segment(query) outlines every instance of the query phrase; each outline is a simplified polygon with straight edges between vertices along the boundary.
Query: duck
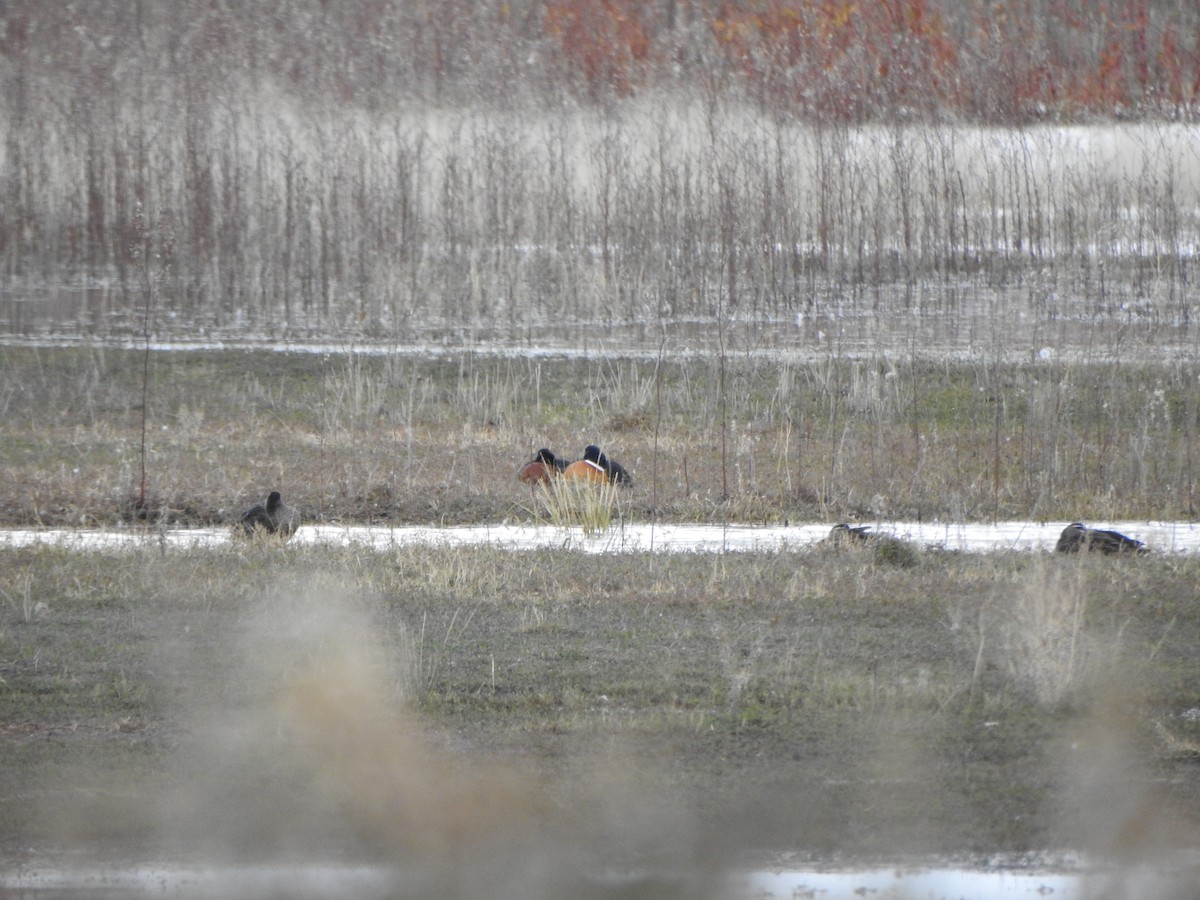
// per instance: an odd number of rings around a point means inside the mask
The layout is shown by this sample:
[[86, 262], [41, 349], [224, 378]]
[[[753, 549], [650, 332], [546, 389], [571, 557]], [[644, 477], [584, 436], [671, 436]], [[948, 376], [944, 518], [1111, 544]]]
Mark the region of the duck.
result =
[[572, 479], [611, 483], [627, 487], [632, 485], [633, 480], [631, 475], [620, 463], [608, 458], [597, 445], [588, 445], [585, 449], [583, 458], [572, 463], [563, 471], [563, 476]]
[[299, 519], [298, 510], [284, 504], [279, 491], [271, 491], [264, 503], [255, 504], [243, 512], [239, 519], [240, 531], [247, 536], [264, 533], [281, 537], [286, 540], [295, 532]]
[[1148, 548], [1140, 541], [1115, 531], [1087, 528], [1082, 522], [1075, 522], [1068, 525], [1061, 534], [1055, 548], [1055, 552], [1072, 553], [1082, 551], [1096, 551], [1108, 555], [1124, 553], [1144, 554], [1149, 552]]
[[870, 532], [870, 526], [852, 526], [846, 523], [839, 523], [832, 528], [827, 538], [829, 542], [865, 542], [877, 536]]
[[568, 461], [557, 456], [549, 448], [540, 448], [534, 458], [522, 466], [518, 473], [518, 477], [522, 482], [534, 485], [545, 483], [549, 483], [552, 478], [562, 473], [569, 466]]
[[872, 531], [870, 526], [853, 526], [846, 523], [839, 523], [833, 527], [825, 540], [825, 544], [840, 548], [849, 548], [869, 550], [871, 557], [875, 562], [901, 567], [912, 567], [920, 563], [920, 552], [912, 542], [890, 534]]

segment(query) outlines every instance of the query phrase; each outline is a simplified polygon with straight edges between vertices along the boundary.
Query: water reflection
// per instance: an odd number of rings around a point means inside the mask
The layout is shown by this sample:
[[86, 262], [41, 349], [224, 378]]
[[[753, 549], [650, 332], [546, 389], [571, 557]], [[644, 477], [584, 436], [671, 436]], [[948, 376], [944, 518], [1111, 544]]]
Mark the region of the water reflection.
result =
[[[453, 547], [487, 546], [515, 551], [557, 548], [593, 553], [661, 552], [666, 553], [767, 552], [793, 550], [814, 545], [828, 536], [830, 524], [809, 523], [783, 526], [696, 524], [629, 524], [615, 526], [604, 533], [589, 535], [576, 528], [518, 524], [492, 524], [446, 527], [413, 526], [311, 525], [300, 527], [292, 541], [308, 545], [362, 546], [378, 550], [420, 544]], [[994, 523], [879, 523], [872, 530], [927, 548], [970, 553], [1052, 550], [1067, 522], [1039, 523], [1024, 521]], [[157, 545], [182, 548], [219, 546], [234, 540], [231, 528], [190, 529], [0, 529], [0, 546], [52, 544], [81, 549], [123, 549]], [[1200, 524], [1185, 522], [1122, 522], [1088, 524], [1113, 529], [1137, 538], [1157, 553], [1190, 553], [1200, 550]]]

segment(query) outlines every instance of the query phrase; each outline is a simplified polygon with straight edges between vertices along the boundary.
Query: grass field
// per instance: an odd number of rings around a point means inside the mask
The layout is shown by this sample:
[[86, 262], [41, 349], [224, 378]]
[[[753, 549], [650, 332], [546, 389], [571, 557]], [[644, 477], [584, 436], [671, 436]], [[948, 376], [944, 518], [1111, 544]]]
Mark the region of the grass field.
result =
[[[13, 865], [96, 857], [108, 862], [338, 858], [428, 867], [436, 895], [565, 896], [561, 880], [611, 861], [696, 873], [751, 860], [949, 858], [984, 864], [993, 855], [1073, 849], [1140, 863], [1197, 847], [1200, 754], [1197, 565], [1191, 557], [1061, 558], [1037, 554], [956, 554], [916, 547], [902, 556], [823, 546], [787, 553], [673, 555], [281, 545], [270, 541], [98, 553], [47, 546], [0, 549], [0, 851]], [[892, 511], [929, 516], [1186, 516], [1195, 408], [1186, 367], [976, 369], [971, 366], [845, 362], [789, 371], [754, 360], [728, 362], [724, 400], [713, 363], [497, 359], [473, 356], [435, 361], [277, 353], [164, 353], [151, 356], [146, 450], [148, 507], [134, 509], [140, 465], [140, 359], [136, 352], [10, 349], [0, 434], [7, 468], [0, 505], [9, 524], [220, 523], [274, 486], [315, 520], [451, 523], [545, 516], [514, 472], [542, 444], [569, 452], [597, 440], [634, 472], [636, 487], [619, 493], [619, 515], [638, 520], [831, 521]]]
[[207, 550], [97, 554], [45, 547], [1, 551], [0, 724], [5, 751], [0, 841], [9, 862], [44, 863], [66, 848], [105, 859], [251, 860], [323, 853], [340, 859], [482, 865], [509, 841], [522, 855], [560, 845], [564, 859], [683, 866], [772, 858], [773, 853], [843, 859], [947, 857], [967, 860], [1068, 848], [1144, 861], [1195, 846], [1200, 727], [1195, 720], [1200, 616], [1194, 604], [1195, 560], [922, 553], [916, 566], [895, 567], [854, 549], [690, 557], [414, 548], [383, 552], [258, 542]]
[[[312, 520], [451, 524], [531, 518], [538, 498], [516, 481], [515, 472], [542, 445], [574, 458], [597, 442], [634, 473], [636, 489], [621, 493], [623, 513], [638, 521], [768, 522], [879, 519], [964, 521], [1186, 519], [1196, 515], [1197, 364], [1108, 359], [1093, 364], [831, 359], [811, 364], [746, 354], [644, 359], [504, 358], [466, 352], [434, 358], [256, 351], [151, 352], [96, 348], [52, 349], [9, 347], [4, 352], [9, 378], [0, 389], [0, 445], [6, 465], [0, 520], [8, 524], [104, 525], [136, 518], [183, 525], [220, 523], [276, 487]], [[148, 375], [142, 443], [142, 372]]]
[[[0, 545], [0, 872], [100, 865], [350, 862], [393, 864], [415, 880], [399, 897], [707, 897], [727, 865], [944, 859], [980, 866], [1078, 851], [1110, 868], [1193, 860], [1200, 841], [1200, 570], [1184, 553], [1113, 559], [1028, 553], [961, 554], [904, 543], [747, 553], [661, 554], [235, 542], [173, 547], [164, 529], [226, 526], [274, 489], [311, 524], [581, 523], [588, 531], [645, 523], [773, 524], [1195, 521], [1200, 357], [1192, 308], [1200, 219], [1195, 12], [1177, 0], [1067, 4], [593, 2], [266, 4], [50, 4], [10, 0], [0, 12], [0, 528], [119, 529], [148, 539], [131, 549]], [[630, 470], [635, 484], [586, 501], [529, 489], [515, 473], [542, 446], [574, 459], [593, 442]], [[596, 883], [596, 871], [668, 874], [666, 882]]]

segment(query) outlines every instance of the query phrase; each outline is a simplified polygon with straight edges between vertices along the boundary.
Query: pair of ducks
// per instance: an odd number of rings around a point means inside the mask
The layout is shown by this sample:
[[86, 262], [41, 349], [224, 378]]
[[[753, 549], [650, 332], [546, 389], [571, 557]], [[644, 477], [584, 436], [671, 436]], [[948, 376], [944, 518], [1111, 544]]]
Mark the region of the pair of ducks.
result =
[[531, 485], [548, 484], [556, 477], [602, 483], [606, 482], [626, 486], [632, 485], [632, 476], [619, 462], [610, 459], [595, 445], [588, 445], [585, 449], [583, 458], [572, 462], [562, 459], [546, 448], [539, 449], [533, 460], [523, 465], [518, 474], [520, 480]]
[[[1142, 554], [1148, 553], [1149, 549], [1142, 542], [1116, 531], [1087, 528], [1083, 523], [1075, 522], [1064, 528], [1054, 550], [1061, 553], [1073, 553], [1094, 551], [1108, 555], [1127, 553]], [[879, 536], [870, 532], [869, 526], [851, 526], [847, 524], [838, 524], [833, 527], [828, 538], [831, 542], [854, 541], [866, 541]]]

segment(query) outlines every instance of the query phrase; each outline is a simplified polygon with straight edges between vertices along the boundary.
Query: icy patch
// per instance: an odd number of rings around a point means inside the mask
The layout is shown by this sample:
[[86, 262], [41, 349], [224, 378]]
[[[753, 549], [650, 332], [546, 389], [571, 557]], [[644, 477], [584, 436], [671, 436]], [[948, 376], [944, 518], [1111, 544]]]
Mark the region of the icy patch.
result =
[[958, 869], [908, 869], [902, 867], [854, 872], [755, 872], [746, 877], [735, 891], [734, 897], [789, 900], [796, 898], [819, 898], [831, 900], [871, 897], [899, 897], [929, 900], [1002, 900], [1019, 897], [1052, 897], [1056, 900], [1079, 900], [1096, 897], [1116, 897], [1143, 898], [1179, 896], [1176, 892], [1192, 884], [1193, 875], [1144, 869], [1136, 869], [1107, 873], [1068, 874], [1015, 871], [974, 871]]
[[[378, 550], [411, 545], [433, 545], [451, 547], [490, 547], [515, 551], [559, 548], [590, 553], [622, 553], [645, 552], [674, 553], [769, 552], [793, 550], [811, 546], [827, 537], [831, 524], [810, 523], [784, 526], [696, 524], [645, 524], [617, 525], [600, 534], [584, 534], [580, 529], [539, 525], [490, 524], [448, 527], [409, 526], [311, 525], [299, 528], [292, 542], [306, 545], [363, 546]], [[872, 532], [910, 542], [921, 548], [973, 553], [1052, 550], [1067, 522], [1041, 523], [1015, 521], [991, 524], [971, 523], [879, 523]], [[104, 529], [0, 529], [0, 547], [51, 544], [83, 550], [221, 546], [235, 539], [231, 529]], [[1200, 525], [1184, 522], [1125, 522], [1088, 522], [1089, 526], [1114, 529], [1143, 541], [1155, 553], [1187, 553], [1200, 551]]]

